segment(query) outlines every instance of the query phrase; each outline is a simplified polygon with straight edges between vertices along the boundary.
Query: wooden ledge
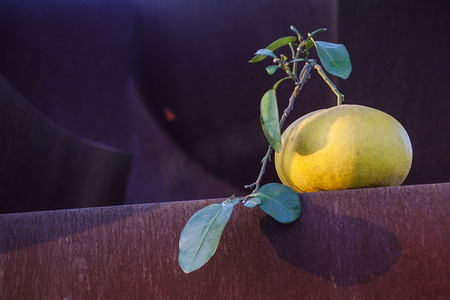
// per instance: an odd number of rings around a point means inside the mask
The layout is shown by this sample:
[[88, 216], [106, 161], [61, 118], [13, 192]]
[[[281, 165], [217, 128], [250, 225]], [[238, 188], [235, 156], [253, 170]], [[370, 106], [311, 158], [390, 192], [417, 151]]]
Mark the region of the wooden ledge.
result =
[[5, 299], [296, 299], [300, 297], [306, 299], [445, 299], [450, 293], [449, 262], [449, 217], [450, 183], [311, 193], [301, 195], [304, 211], [300, 220], [290, 225], [282, 225], [268, 217], [259, 209], [249, 209], [238, 204], [225, 230], [215, 256], [201, 269], [187, 275], [182, 272], [177, 261], [179, 235], [186, 222], [195, 211], [220, 199], [24, 213], [0, 215], [0, 298]]

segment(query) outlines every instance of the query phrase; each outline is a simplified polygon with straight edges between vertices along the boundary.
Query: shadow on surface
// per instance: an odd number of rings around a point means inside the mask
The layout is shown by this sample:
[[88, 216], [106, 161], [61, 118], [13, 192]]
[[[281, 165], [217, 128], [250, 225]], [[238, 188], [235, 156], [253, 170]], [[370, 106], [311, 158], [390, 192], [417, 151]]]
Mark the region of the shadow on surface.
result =
[[117, 206], [93, 208], [62, 210], [7, 214], [0, 214], [0, 254], [14, 251], [42, 244], [59, 239], [63, 237], [73, 239], [75, 235], [89, 231], [96, 230], [99, 237], [108, 235], [108, 232], [101, 230], [101, 227], [113, 223], [130, 218], [139, 218], [142, 214], [146, 214], [148, 210], [152, 210], [158, 213], [162, 206], [158, 204], [151, 203], [146, 205]]
[[263, 218], [260, 223], [262, 231], [282, 259], [307, 272], [324, 278], [340, 286], [351, 286], [365, 283], [388, 272], [398, 260], [401, 254], [401, 246], [393, 233], [373, 223], [357, 218], [337, 214], [323, 207], [313, 203], [307, 196], [302, 197], [303, 213], [300, 220], [290, 225], [286, 225], [278, 223], [270, 217]]

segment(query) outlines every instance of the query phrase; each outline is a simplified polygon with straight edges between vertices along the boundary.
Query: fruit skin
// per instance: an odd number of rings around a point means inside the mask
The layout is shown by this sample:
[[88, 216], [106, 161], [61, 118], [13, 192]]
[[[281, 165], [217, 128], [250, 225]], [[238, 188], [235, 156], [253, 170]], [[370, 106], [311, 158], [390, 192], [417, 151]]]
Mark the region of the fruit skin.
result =
[[282, 148], [280, 152], [275, 154], [275, 165], [277, 173], [282, 183], [290, 187], [297, 192], [311, 192], [325, 190], [333, 190], [400, 185], [408, 175], [412, 162], [412, 147], [408, 134], [401, 124], [391, 116], [381, 111], [369, 107], [358, 105], [340, 105], [328, 109], [324, 109], [312, 112], [300, 118], [291, 124], [282, 134]]

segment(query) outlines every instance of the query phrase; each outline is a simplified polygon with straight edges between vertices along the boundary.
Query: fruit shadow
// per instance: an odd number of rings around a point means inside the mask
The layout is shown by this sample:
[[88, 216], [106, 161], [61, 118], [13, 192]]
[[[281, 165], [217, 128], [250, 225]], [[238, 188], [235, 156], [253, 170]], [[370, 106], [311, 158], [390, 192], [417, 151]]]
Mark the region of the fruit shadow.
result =
[[401, 245], [393, 233], [380, 226], [362, 219], [338, 214], [314, 203], [306, 196], [302, 196], [303, 213], [300, 220], [288, 225], [281, 224], [268, 216], [263, 218], [259, 223], [263, 233], [276, 251], [279, 257], [300, 269], [328, 280], [339, 286], [349, 286], [363, 284], [388, 272], [395, 264], [401, 255]]

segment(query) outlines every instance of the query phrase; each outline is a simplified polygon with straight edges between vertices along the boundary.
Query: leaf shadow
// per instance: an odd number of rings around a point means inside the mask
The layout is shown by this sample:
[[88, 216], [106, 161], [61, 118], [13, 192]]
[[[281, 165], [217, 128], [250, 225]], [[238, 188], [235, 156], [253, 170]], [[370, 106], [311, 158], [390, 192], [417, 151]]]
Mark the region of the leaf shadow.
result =
[[300, 220], [289, 225], [280, 224], [268, 216], [261, 219], [260, 226], [263, 233], [276, 251], [279, 257], [300, 269], [328, 280], [340, 286], [351, 286], [365, 283], [388, 272], [395, 264], [401, 255], [401, 246], [395, 234], [380, 226], [362, 219], [338, 214], [312, 202], [307, 196], [302, 195], [303, 214]]
[[74, 209], [30, 212], [7, 214], [0, 214], [0, 254], [11, 252], [57, 240], [64, 237], [73, 239], [78, 234], [95, 230], [103, 226], [121, 221], [130, 218], [135, 218], [152, 210], [159, 210], [160, 204], [151, 203], [144, 205], [139, 205], [115, 206]]

